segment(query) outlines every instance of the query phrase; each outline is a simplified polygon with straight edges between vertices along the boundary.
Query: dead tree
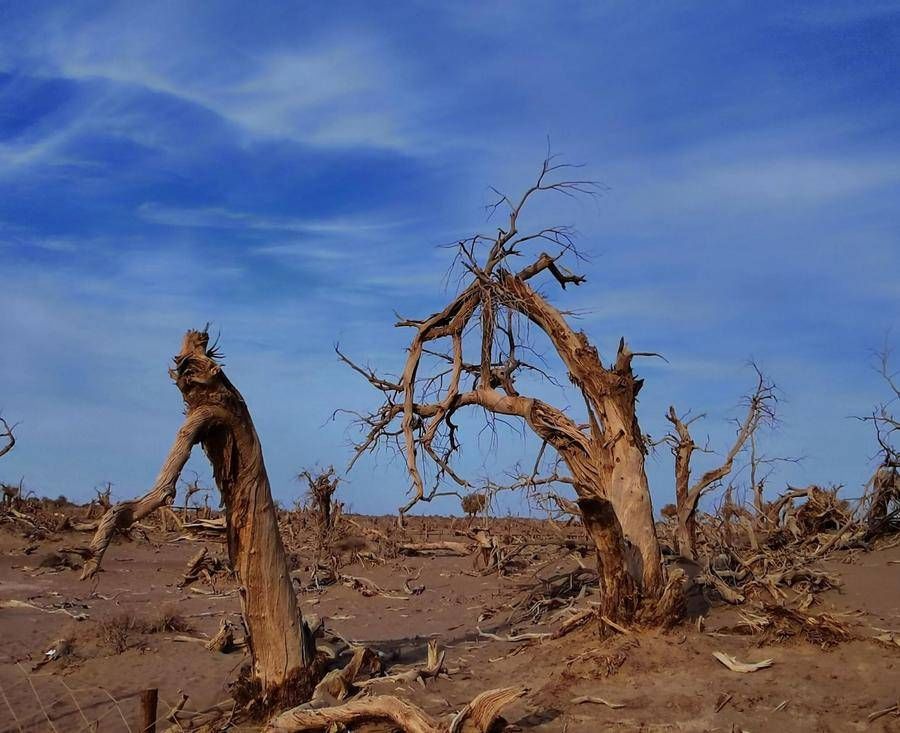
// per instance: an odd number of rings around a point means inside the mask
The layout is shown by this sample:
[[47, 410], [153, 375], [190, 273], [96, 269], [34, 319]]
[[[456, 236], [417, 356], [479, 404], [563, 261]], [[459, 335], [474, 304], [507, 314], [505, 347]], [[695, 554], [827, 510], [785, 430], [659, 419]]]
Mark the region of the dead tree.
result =
[[890, 350], [886, 346], [878, 355], [878, 372], [889, 388], [889, 398], [875, 406], [870, 415], [858, 418], [873, 425], [878, 446], [879, 465], [869, 482], [866, 500], [867, 504], [865, 520], [870, 538], [884, 533], [900, 522], [900, 449], [895, 442], [900, 431], [900, 420], [894, 411], [900, 400], [900, 385], [897, 372], [892, 372], [890, 364]]
[[739, 424], [734, 442], [720, 465], [703, 473], [701, 477], [692, 483], [691, 464], [693, 453], [698, 450], [710, 452], [708, 448], [698, 446], [691, 437], [690, 426], [704, 416], [700, 415], [690, 418], [678, 416], [674, 406], [669, 407], [666, 417], [676, 431], [663, 439], [669, 444], [675, 459], [676, 526], [675, 535], [678, 554], [689, 560], [697, 560], [696, 537], [696, 511], [701, 497], [732, 471], [735, 459], [748, 441], [752, 439], [761, 423], [774, 421], [776, 397], [774, 385], [767, 381], [756, 366], [757, 384], [754, 392], [746, 398], [747, 413]]
[[153, 488], [143, 497], [115, 505], [103, 516], [91, 544], [91, 553], [84, 567], [82, 578], [90, 578], [97, 572], [113, 536], [161, 507], [171, 506], [175, 500], [177, 482], [195, 444], [200, 443], [212, 466], [215, 481], [224, 501], [229, 556], [239, 582], [241, 602], [253, 664], [253, 678], [265, 695], [273, 694], [304, 677], [312, 656], [303, 636], [303, 626], [289, 574], [261, 448], [247, 405], [215, 360], [220, 356], [205, 331], [187, 331], [170, 373], [184, 399], [187, 414]]
[[16, 443], [14, 432], [16, 425], [10, 426], [6, 420], [0, 414], [0, 426], [2, 426], [2, 431], [0, 431], [0, 439], [4, 439], [5, 443], [0, 449], [0, 457], [4, 456], [12, 450]]
[[[572, 328], [565, 314], [551, 304], [532, 284], [541, 276], [549, 275], [562, 289], [585, 281], [559, 263], [564, 255], [576, 255], [570, 228], [560, 226], [520, 232], [520, 212], [537, 195], [554, 192], [570, 196], [595, 192], [592, 181], [554, 180], [567, 167], [546, 159], [536, 182], [515, 202], [501, 193], [492, 208], [508, 211], [507, 225], [491, 235], [478, 234], [456, 244], [456, 258], [469, 282], [445, 308], [422, 320], [402, 320], [396, 325], [413, 329], [405, 364], [399, 379], [386, 378], [356, 364], [338, 350], [339, 358], [362, 375], [385, 396], [383, 404], [372, 413], [359, 416], [363, 434], [350, 467], [365, 452], [392, 445], [403, 453], [412, 486], [412, 497], [400, 510], [401, 516], [419, 501], [429, 501], [440, 494], [446, 477], [467, 490], [472, 486], [453, 469], [452, 460], [459, 447], [454, 415], [464, 407], [479, 407], [498, 419], [508, 416], [520, 418], [540, 439], [556, 451], [567, 466], [586, 524], [599, 552], [615, 551], [601, 562], [601, 584], [610, 616], [631, 621], [644, 600], [652, 602], [661, 597], [665, 581], [644, 466], [646, 447], [635, 412], [636, 398], [643, 383], [632, 371], [633, 352], [621, 339], [614, 359], [606, 364], [586, 335]], [[587, 418], [580, 423], [560, 409], [540, 399], [520, 393], [515, 380], [522, 372], [548, 376], [542, 368], [526, 361], [530, 348], [522, 334], [531, 325], [547, 337], [584, 401]], [[554, 247], [556, 253], [539, 252], [526, 266], [513, 269], [513, 262], [534, 246]], [[434, 468], [435, 482], [427, 490], [419, 459], [425, 457]], [[464, 356], [469, 344], [479, 356], [471, 361]], [[438, 365], [433, 371], [422, 365], [424, 356]]]
[[461, 508], [469, 518], [470, 522], [481, 512], [485, 511], [488, 503], [488, 496], [484, 493], [476, 491], [463, 495], [460, 501]]
[[298, 479], [304, 480], [308, 483], [307, 505], [313, 510], [316, 520], [320, 544], [324, 545], [331, 533], [335, 519], [334, 512], [334, 504], [332, 498], [341, 480], [335, 474], [335, 469], [331, 466], [325, 471], [317, 471], [303, 470], [298, 475]]
[[190, 504], [193, 496], [199, 493], [204, 493], [208, 497], [209, 489], [200, 485], [199, 475], [194, 472], [194, 478], [190, 481], [183, 481], [185, 487], [184, 500], [182, 511], [184, 522], [188, 521]]
[[[0, 457], [4, 456], [12, 450], [16, 443], [14, 432], [16, 425], [10, 426], [6, 420], [0, 414], [0, 426], [2, 426], [2, 432], [0, 432], [0, 439], [4, 439], [5, 443], [0, 449]], [[21, 480], [19, 485], [15, 486], [4, 484], [0, 484], [0, 488], [3, 495], [2, 499], [4, 504], [14, 504], [22, 494]]]

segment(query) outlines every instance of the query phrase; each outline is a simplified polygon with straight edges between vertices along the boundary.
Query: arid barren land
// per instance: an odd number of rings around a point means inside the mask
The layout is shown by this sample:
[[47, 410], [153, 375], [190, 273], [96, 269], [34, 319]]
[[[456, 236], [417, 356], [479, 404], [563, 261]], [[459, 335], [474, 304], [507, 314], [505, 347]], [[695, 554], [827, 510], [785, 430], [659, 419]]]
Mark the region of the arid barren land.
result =
[[801, 0], [755, 3], [550, 0], [158, 2], [0, 2], [0, 733], [293, 733], [900, 732], [900, 77], [900, 0]]
[[[803, 566], [793, 581], [775, 581], [778, 568], [799, 559], [798, 547], [820, 548], [833, 528], [783, 554], [770, 549], [766, 576], [749, 575], [743, 583], [725, 583], [748, 596], [741, 604], [728, 604], [709, 586], [688, 601], [689, 618], [666, 631], [602, 630], [593, 558], [581, 527], [570, 522], [411, 517], [401, 533], [394, 518], [337, 515], [325, 555], [316, 540], [319, 517], [313, 509], [279, 513], [298, 602], [331, 669], [345, 668], [357, 648], [373, 652], [342, 694], [356, 700], [387, 694], [415, 704], [436, 720], [457, 712], [484, 690], [514, 686], [525, 692], [502, 711], [509, 731], [854, 731], [900, 731], [896, 710], [900, 664], [900, 543], [897, 538], [834, 551]], [[0, 511], [1, 731], [140, 730], [142, 692], [158, 689], [158, 730], [194, 730], [206, 720], [210, 731], [234, 718], [234, 730], [258, 730], [261, 726], [236, 716], [231, 685], [248, 662], [235, 579], [228, 571], [220, 521], [201, 508], [153, 521], [112, 542], [101, 573], [91, 582], [81, 582], [78, 549], [90, 535], [69, 527], [96, 523], [97, 508], [76, 508], [28, 499]], [[715, 658], [718, 652], [745, 664], [771, 660], [771, 666], [752, 672], [734, 672]], [[209, 649], [224, 622], [230, 624], [230, 644]], [[778, 609], [800, 607], [795, 616], [783, 617]], [[354, 730], [391, 730], [363, 725]]]

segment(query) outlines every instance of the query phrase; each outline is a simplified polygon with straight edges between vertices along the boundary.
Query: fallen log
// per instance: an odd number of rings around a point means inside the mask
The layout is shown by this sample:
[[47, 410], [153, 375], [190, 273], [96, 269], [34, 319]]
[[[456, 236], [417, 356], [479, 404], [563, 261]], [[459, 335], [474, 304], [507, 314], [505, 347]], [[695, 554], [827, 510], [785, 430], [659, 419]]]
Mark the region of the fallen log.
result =
[[439, 542], [403, 543], [398, 545], [398, 550], [401, 554], [410, 555], [434, 555], [469, 556], [472, 551], [471, 546], [465, 543], [449, 541], [443, 541]]

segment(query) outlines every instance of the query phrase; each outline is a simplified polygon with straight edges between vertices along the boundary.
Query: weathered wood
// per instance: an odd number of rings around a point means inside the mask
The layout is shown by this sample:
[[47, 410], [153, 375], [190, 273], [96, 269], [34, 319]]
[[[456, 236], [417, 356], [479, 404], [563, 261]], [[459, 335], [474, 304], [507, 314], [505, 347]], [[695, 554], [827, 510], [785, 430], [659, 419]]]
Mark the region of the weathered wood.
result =
[[187, 331], [170, 373], [185, 400], [186, 417], [153, 488], [143, 497], [114, 506], [104, 514], [91, 545], [92, 557], [86, 562], [82, 578], [92, 577], [97, 571], [114, 533], [127, 527], [162, 506], [170, 506], [175, 498], [177, 481], [194, 445], [200, 442], [213, 468], [214, 478], [224, 501], [227, 543], [231, 564], [236, 572], [253, 665], [253, 674], [265, 693], [295, 677], [306, 666], [301, 638], [301, 618], [289, 573], [260, 444], [246, 403], [215, 360], [216, 352], [205, 331]]
[[158, 698], [158, 689], [154, 688], [142, 691], [140, 699], [141, 711], [141, 733], [156, 733], [156, 729]]
[[378, 696], [354, 701], [338, 706], [315, 709], [295, 708], [285, 712], [270, 721], [263, 733], [299, 733], [331, 730], [335, 727], [354, 726], [365, 723], [390, 723], [406, 733], [488, 733], [504, 707], [523, 695], [525, 691], [518, 688], [503, 688], [482, 693], [460, 711], [448, 725], [437, 722], [418, 707], [393, 696]]

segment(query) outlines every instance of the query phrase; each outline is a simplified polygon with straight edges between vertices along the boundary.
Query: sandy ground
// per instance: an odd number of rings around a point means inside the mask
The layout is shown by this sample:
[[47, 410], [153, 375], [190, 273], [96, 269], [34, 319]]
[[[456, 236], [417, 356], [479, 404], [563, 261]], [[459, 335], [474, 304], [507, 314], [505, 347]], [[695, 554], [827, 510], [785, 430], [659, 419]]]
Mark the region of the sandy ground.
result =
[[[319, 592], [300, 592], [302, 613], [317, 616], [345, 638], [370, 645], [395, 657], [396, 663], [422, 662], [428, 638], [437, 637], [448, 651], [447, 666], [453, 674], [422, 687], [380, 682], [373, 689], [413, 700], [435, 716], [454, 712], [483, 689], [517, 684], [528, 687], [528, 695], [507, 709], [508, 730], [580, 733], [592, 731], [900, 731], [900, 719], [889, 715], [869, 724], [869, 714], [897, 703], [900, 696], [900, 650], [871, 640], [879, 628], [900, 631], [900, 548], [856, 555], [848, 563], [835, 560], [828, 565], [844, 579], [842, 589], [823, 594], [813, 610], [842, 614], [858, 638], [826, 651], [799, 640], [765, 647], [756, 638], [717, 632], [736, 622], [735, 608], [711, 608], [702, 631], [689, 622], [669, 633], [620, 636], [601, 642], [589, 627], [555, 640], [512, 643], [480, 638], [476, 627], [500, 633], [542, 630], [504, 624], [511, 604], [540, 578], [578, 567], [566, 556], [509, 578], [472, 576], [469, 558], [426, 557], [398, 558], [381, 565], [347, 565], [341, 572], [373, 581], [397, 597], [366, 597], [346, 586], [332, 585]], [[163, 608], [176, 610], [194, 629], [186, 635], [212, 635], [225, 614], [237, 623], [239, 606], [233, 584], [219, 582], [216, 595], [202, 582], [186, 590], [175, 587], [197, 542], [170, 542], [175, 535], [143, 541], [118, 541], [107, 554], [97, 583], [81, 583], [75, 570], [56, 571], [38, 567], [43, 557], [58, 547], [83, 544], [86, 536], [72, 533], [36, 544], [6, 529], [0, 530], [0, 601], [23, 601], [38, 607], [0, 607], [0, 733], [23, 731], [138, 730], [138, 697], [145, 688], [158, 687], [162, 711], [188, 693], [187, 709], [199, 709], [229, 698], [228, 685], [247, 658], [241, 651], [216, 655], [201, 644], [175, 640], [179, 633], [131, 631], [125, 652], [117, 653], [102, 640], [102, 622], [124, 612], [149, 623], [159, 618]], [[730, 672], [712, 657], [719, 650], [745, 661], [775, 660], [771, 668], [748, 674]], [[34, 667], [61, 636], [75, 640], [72, 656]], [[616, 709], [593, 703], [572, 704], [573, 699], [587, 694], [625, 706]], [[412, 597], [403, 592], [403, 579], [414, 577], [425, 591]], [[478, 620], [488, 610], [497, 611], [490, 618]], [[304, 557], [293, 558], [302, 571]]]

